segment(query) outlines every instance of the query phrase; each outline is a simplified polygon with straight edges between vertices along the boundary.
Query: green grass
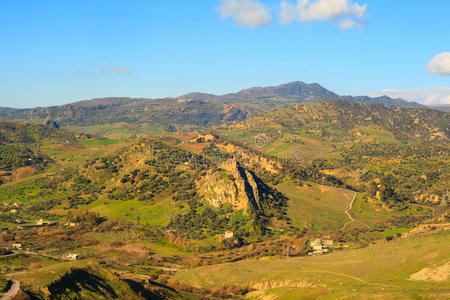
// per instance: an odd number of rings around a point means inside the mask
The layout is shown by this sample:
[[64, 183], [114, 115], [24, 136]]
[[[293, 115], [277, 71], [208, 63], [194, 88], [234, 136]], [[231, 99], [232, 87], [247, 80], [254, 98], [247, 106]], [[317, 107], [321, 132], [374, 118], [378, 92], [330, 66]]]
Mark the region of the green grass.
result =
[[83, 235], [84, 237], [94, 239], [104, 244], [110, 244], [114, 242], [125, 242], [133, 238], [133, 234], [129, 232], [125, 231], [115, 231], [113, 232], [88, 232]]
[[379, 207], [365, 199], [363, 194], [359, 193], [356, 198], [353, 207], [352, 211], [352, 215], [357, 219], [361, 221], [370, 225], [374, 225], [378, 222], [384, 220], [388, 218], [394, 214], [382, 207]]
[[82, 144], [84, 146], [99, 146], [110, 145], [114, 145], [120, 143], [121, 140], [117, 139], [90, 139], [88, 140], [84, 140]]
[[390, 143], [396, 144], [400, 142], [394, 137], [392, 133], [385, 130], [381, 128], [374, 126], [366, 126], [364, 127], [358, 127], [357, 129], [367, 137], [365, 138], [372, 138], [378, 142], [381, 143], [392, 144]]
[[21, 274], [14, 275], [12, 279], [18, 279], [19, 281], [34, 285], [35, 286], [46, 286], [55, 280], [59, 279], [59, 277], [70, 270], [70, 269], [75, 267], [80, 268], [96, 264], [96, 262], [88, 260], [83, 260], [79, 261], [75, 261], [60, 263], [48, 266], [41, 269], [36, 270]]
[[122, 122], [117, 122], [119, 123], [114, 123], [98, 125], [84, 126], [71, 126], [66, 129], [76, 132], [83, 132], [91, 134], [97, 136], [101, 136], [106, 137], [112, 139], [124, 139], [129, 138], [135, 135], [148, 135], [157, 133], [157, 134], [165, 132], [163, 126], [159, 125], [145, 124], [133, 124]]
[[[377, 294], [380, 299], [409, 298], [419, 295], [428, 299], [434, 298], [435, 293], [448, 293], [450, 286], [450, 280], [440, 283], [428, 281], [409, 281], [410, 276], [426, 267], [433, 267], [443, 265], [449, 258], [450, 232], [441, 232], [436, 234], [405, 239], [397, 239], [363, 248], [335, 252], [328, 255], [311, 257], [286, 258], [268, 261], [250, 260], [213, 266], [207, 266], [178, 272], [174, 279], [197, 286], [212, 288], [227, 284], [243, 286], [249, 286], [275, 294], [287, 295], [285, 299], [295, 299], [296, 292], [300, 295], [304, 289], [312, 289], [320, 293], [325, 291], [327, 295], [320, 296], [326, 299], [332, 299], [344, 296], [354, 299], [370, 298]], [[271, 286], [282, 289], [272, 289]]]
[[153, 203], [144, 202], [136, 200], [123, 201], [117, 200], [106, 201], [102, 200], [97, 200], [86, 207], [93, 211], [97, 212], [102, 216], [114, 219], [123, 219], [134, 222], [140, 221], [140, 223], [155, 226], [159, 225], [166, 226], [170, 222], [171, 218], [182, 211], [179, 207], [177, 207], [173, 201], [168, 199], [161, 199], [163, 200]]
[[[423, 207], [419, 205], [413, 204], [409, 204], [408, 208], [401, 211], [396, 211], [394, 210], [390, 211], [383, 207], [378, 206], [364, 198], [364, 194], [359, 193], [357, 196], [353, 205], [352, 214], [356, 219], [365, 223], [372, 226], [376, 225], [376, 224], [393, 216], [398, 216], [405, 215], [411, 213], [414, 215], [422, 215], [430, 211], [431, 208], [427, 207]], [[400, 231], [393, 231], [394, 235]], [[404, 232], [405, 230], [400, 232]]]
[[61, 192], [51, 191], [48, 189], [42, 187], [42, 179], [44, 178], [41, 174], [37, 174], [23, 180], [10, 183], [6, 184], [0, 186], [0, 203], [6, 202], [11, 203], [17, 202], [24, 203], [32, 203], [38, 201], [64, 196], [65, 194]]
[[401, 234], [408, 231], [408, 229], [407, 228], [399, 227], [401, 228], [394, 227], [394, 228], [381, 232], [386, 236], [396, 236], [397, 234]]
[[311, 225], [314, 230], [322, 231], [339, 229], [349, 220], [344, 211], [348, 208], [350, 202], [354, 194], [352, 191], [330, 187], [326, 187], [314, 184], [309, 187], [298, 189], [291, 181], [287, 181], [276, 186], [277, 189], [289, 198], [288, 205], [288, 214], [294, 226], [302, 227]]

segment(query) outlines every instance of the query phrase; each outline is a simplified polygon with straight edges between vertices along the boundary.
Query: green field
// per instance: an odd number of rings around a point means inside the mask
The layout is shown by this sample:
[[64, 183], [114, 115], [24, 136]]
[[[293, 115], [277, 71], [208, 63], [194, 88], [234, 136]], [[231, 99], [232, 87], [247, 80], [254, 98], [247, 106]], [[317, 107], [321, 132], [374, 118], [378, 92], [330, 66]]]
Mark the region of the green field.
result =
[[161, 125], [143, 124], [133, 124], [122, 122], [116, 122], [118, 123], [103, 124], [99, 125], [81, 126], [71, 126], [66, 129], [76, 132], [83, 132], [91, 134], [96, 136], [100, 136], [109, 138], [114, 139], [125, 139], [135, 135], [146, 135], [165, 132]]
[[288, 215], [294, 226], [303, 227], [312, 227], [313, 230], [323, 231], [340, 229], [349, 219], [345, 213], [352, 199], [354, 192], [348, 190], [323, 186], [316, 184], [308, 184], [311, 186], [305, 186], [297, 188], [295, 184], [289, 181], [287, 181], [276, 186], [278, 190], [288, 197]]
[[123, 201], [117, 200], [109, 200], [107, 201], [99, 200], [92, 203], [88, 206], [89, 210], [94, 211], [107, 218], [118, 219], [123, 219], [134, 222], [139, 222], [146, 225], [159, 226], [157, 225], [167, 226], [171, 219], [173, 217], [179, 213], [184, 211], [177, 207], [174, 201], [167, 199], [163, 199], [154, 203], [149, 203], [136, 200]]
[[257, 291], [253, 293], [254, 298], [261, 298], [268, 295], [281, 296], [275, 299], [300, 299], [309, 295], [315, 298], [332, 299], [343, 297], [347, 299], [365, 299], [369, 298], [386, 299], [443, 299], [450, 293], [450, 281], [437, 282], [433, 281], [415, 281], [409, 280], [410, 276], [427, 267], [433, 268], [441, 266], [449, 261], [448, 246], [450, 242], [450, 233], [446, 231], [426, 236], [418, 236], [406, 239], [396, 239], [390, 242], [379, 243], [365, 248], [340, 251], [323, 256], [290, 258], [284, 258], [270, 261], [250, 260], [212, 266], [206, 266], [189, 270], [183, 270], [176, 274], [175, 279], [192, 285], [211, 288], [229, 284], [254, 287]]
[[112, 145], [117, 144], [121, 141], [118, 139], [88, 139], [90, 140], [86, 140], [81, 143], [85, 146], [91, 146], [108, 145]]
[[[423, 207], [419, 205], [413, 204], [409, 204], [407, 208], [400, 211], [392, 210], [390, 211], [383, 207], [378, 206], [364, 198], [364, 194], [359, 193], [356, 198], [353, 207], [352, 211], [352, 215], [358, 220], [372, 226], [376, 225], [382, 221], [387, 219], [392, 216], [398, 216], [405, 215], [411, 213], [414, 215], [421, 215], [431, 211], [432, 209], [429, 207]], [[398, 231], [394, 232], [398, 234]]]

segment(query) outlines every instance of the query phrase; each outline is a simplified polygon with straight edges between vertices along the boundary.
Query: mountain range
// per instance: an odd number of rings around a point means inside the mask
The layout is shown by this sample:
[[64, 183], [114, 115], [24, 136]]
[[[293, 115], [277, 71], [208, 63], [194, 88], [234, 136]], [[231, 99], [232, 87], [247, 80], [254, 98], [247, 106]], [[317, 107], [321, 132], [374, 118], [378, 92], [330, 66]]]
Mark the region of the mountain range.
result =
[[62, 126], [84, 126], [125, 122], [139, 124], [150, 124], [155, 127], [166, 128], [172, 126], [213, 126], [222, 124], [227, 122], [240, 121], [257, 114], [276, 108], [297, 103], [339, 99], [362, 103], [381, 104], [392, 107], [421, 107], [421, 105], [401, 99], [393, 99], [386, 96], [372, 98], [365, 96], [341, 96], [327, 89], [316, 83], [309, 84], [298, 81], [273, 87], [254, 87], [237, 92], [220, 96], [203, 93], [191, 93], [175, 98], [150, 99], [142, 98], [102, 98], [87, 100], [59, 106], [31, 108], [26, 109], [4, 108], [0, 107], [0, 119], [9, 120], [29, 121], [40, 124], [50, 121], [55, 121]]
[[219, 96], [211, 94], [201, 93], [197, 92], [191, 93], [178, 97], [178, 99], [185, 99], [206, 100], [210, 99], [219, 100], [228, 103], [239, 103], [246, 102], [250, 100], [262, 100], [264, 99], [291, 103], [306, 102], [310, 102], [320, 100], [328, 100], [341, 99], [356, 102], [360, 102], [376, 104], [381, 104], [394, 107], [418, 107], [422, 105], [414, 102], [410, 102], [402, 99], [395, 99], [385, 96], [372, 98], [367, 96], [351, 96], [347, 95], [341, 96], [323, 87], [317, 83], [308, 84], [300, 81], [296, 81], [277, 86], [263, 87], [255, 87], [242, 90], [236, 93], [232, 93]]

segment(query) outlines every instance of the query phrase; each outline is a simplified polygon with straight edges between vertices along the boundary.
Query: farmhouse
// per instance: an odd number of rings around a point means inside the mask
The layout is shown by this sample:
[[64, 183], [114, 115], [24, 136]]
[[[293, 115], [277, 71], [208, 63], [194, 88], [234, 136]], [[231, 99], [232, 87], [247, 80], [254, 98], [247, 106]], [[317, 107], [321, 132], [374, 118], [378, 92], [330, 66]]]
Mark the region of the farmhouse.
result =
[[22, 244], [18, 243], [14, 243], [13, 245], [12, 243], [12, 248], [15, 250], [22, 250]]
[[335, 243], [331, 240], [325, 240], [317, 239], [313, 241], [311, 241], [312, 252], [311, 250], [308, 254], [309, 255], [321, 255], [326, 253], [329, 252], [330, 247], [328, 247], [334, 244]]
[[328, 240], [324, 240], [324, 243], [328, 246], [332, 246], [334, 243], [334, 241], [329, 239]]
[[227, 232], [226, 230], [224, 236], [226, 239], [230, 239], [233, 238], [234, 235], [232, 231], [227, 230]]
[[67, 254], [66, 257], [69, 260], [73, 261], [78, 260], [80, 259], [80, 255], [79, 254], [69, 253], [71, 254]]

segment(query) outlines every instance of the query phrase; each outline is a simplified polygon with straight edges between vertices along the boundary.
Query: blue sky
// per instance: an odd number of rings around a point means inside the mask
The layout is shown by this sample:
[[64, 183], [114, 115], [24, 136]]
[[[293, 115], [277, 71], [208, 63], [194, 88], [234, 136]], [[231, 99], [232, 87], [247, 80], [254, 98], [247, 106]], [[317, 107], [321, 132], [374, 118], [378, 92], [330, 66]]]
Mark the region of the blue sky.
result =
[[268, 86], [294, 81], [317, 82], [336, 93], [353, 95], [386, 93], [426, 101], [430, 91], [440, 93], [428, 102], [450, 102], [450, 0], [427, 1], [411, 0], [313, 0], [303, 7], [294, 0], [286, 1], [282, 10], [282, 0], [167, 0], [163, 1], [149, 0], [94, 0], [50, 1], [0, 0], [0, 106], [25, 107], [57, 105], [90, 98], [111, 96], [154, 97], [176, 96], [193, 91], [221, 94], [255, 86]]

